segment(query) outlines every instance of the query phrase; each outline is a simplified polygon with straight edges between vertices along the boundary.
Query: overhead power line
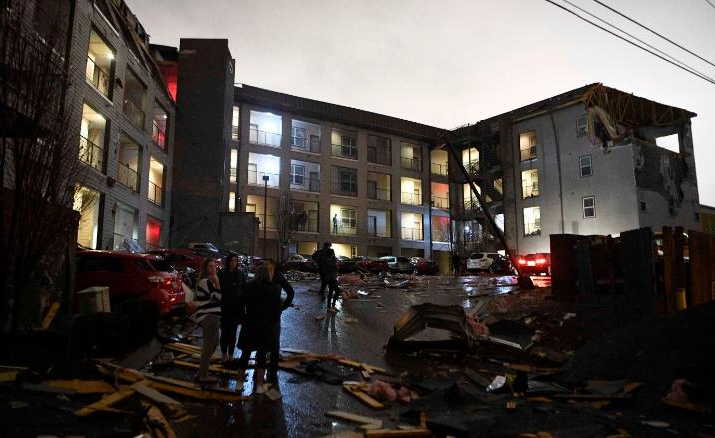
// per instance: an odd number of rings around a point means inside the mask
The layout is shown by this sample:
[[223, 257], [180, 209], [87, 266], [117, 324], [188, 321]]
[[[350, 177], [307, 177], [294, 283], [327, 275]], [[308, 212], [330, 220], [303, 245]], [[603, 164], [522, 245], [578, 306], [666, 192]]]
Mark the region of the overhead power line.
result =
[[561, 9], [594, 26], [624, 41], [629, 44], [634, 46], [663, 60], [714, 85], [715, 85], [715, 82], [707, 77], [690, 70], [683, 66], [659, 54], [628, 39], [590, 20], [567, 8], [562, 5], [557, 3], [552, 0], [544, 0], [547, 2]]
[[568, 0], [561, 0], [572, 7], [577, 9], [584, 13], [601, 22], [622, 33], [673, 61], [679, 64], [684, 68], [701, 77], [706, 78], [714, 82], [715, 82], [715, 78], [695, 69], [695, 68], [678, 59], [632, 34], [615, 25], [608, 21], [603, 19], [583, 8], [575, 4]]
[[[703, 57], [686, 48], [669, 38], [661, 34], [642, 24], [636, 20], [627, 16], [619, 11], [613, 8], [599, 0], [593, 0], [593, 1], [637, 25], [644, 29], [665, 40], [692, 55], [714, 67], [715, 67], [715, 63], [714, 63]], [[715, 7], [711, 0], [706, 0], [711, 6]]]

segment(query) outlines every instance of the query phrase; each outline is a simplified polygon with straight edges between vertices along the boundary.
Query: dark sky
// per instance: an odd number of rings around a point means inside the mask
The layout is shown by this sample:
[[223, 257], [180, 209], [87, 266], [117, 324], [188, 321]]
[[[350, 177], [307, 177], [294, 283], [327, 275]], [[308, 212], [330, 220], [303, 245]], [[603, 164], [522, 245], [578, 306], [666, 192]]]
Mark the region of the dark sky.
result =
[[[715, 162], [715, 86], [703, 81], [582, 22], [542, 0], [430, 0], [251, 0], [127, 0], [155, 43], [177, 45], [180, 37], [228, 38], [233, 56], [237, 59], [237, 81], [282, 92], [364, 109], [446, 128], [474, 122], [592, 82], [600, 82], [617, 89], [696, 112], [693, 127], [701, 203], [715, 205], [715, 173], [708, 167]], [[715, 63], [715, 10], [704, 0], [602, 0]], [[715, 69], [656, 38], [588, 0], [571, 0], [714, 77]]]

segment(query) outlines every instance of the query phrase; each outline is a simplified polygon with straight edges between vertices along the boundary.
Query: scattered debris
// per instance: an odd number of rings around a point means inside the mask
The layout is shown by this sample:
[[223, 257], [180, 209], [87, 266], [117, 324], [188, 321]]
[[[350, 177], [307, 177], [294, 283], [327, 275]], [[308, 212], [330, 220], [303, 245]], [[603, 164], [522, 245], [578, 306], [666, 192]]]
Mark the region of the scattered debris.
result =
[[328, 411], [325, 415], [329, 417], [336, 418], [360, 424], [361, 425], [369, 425], [375, 428], [379, 429], [383, 427], [383, 421], [378, 419], [363, 416], [342, 411]]

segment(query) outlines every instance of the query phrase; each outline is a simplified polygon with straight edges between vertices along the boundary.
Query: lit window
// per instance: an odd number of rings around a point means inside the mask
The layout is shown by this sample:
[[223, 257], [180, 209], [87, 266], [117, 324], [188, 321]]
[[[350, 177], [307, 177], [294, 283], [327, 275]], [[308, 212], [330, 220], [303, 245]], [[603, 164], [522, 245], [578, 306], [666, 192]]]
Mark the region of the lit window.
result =
[[584, 116], [579, 117], [576, 122], [576, 129], [577, 137], [583, 137], [587, 135], [588, 135], [588, 116], [586, 115], [582, 115]]
[[236, 149], [231, 149], [230, 160], [230, 174], [229, 179], [230, 183], [236, 183], [237, 181], [237, 176], [238, 154], [238, 150]]
[[479, 152], [477, 148], [471, 147], [473, 148], [464, 149], [462, 152], [462, 163], [467, 171], [471, 174], [477, 173], [479, 166]]
[[581, 177], [587, 177], [592, 175], [592, 159], [591, 155], [585, 155], [579, 157], [579, 168]]
[[522, 199], [526, 199], [531, 197], [535, 197], [539, 195], [539, 186], [538, 169], [532, 169], [526, 170], [521, 172], [522, 184]]
[[229, 192], [229, 196], [228, 211], [231, 212], [235, 212], [236, 195], [235, 192]]
[[535, 236], [541, 234], [540, 207], [529, 207], [523, 209], [524, 225], [524, 236]]
[[520, 133], [520, 157], [521, 161], [525, 161], [537, 158], [536, 157], [537, 139], [536, 132], [532, 131]]
[[239, 115], [240, 115], [238, 106], [234, 106], [233, 108], [232, 121], [232, 140], [237, 141], [239, 138], [239, 122], [240, 118]]
[[595, 205], [595, 197], [593, 196], [583, 197], [583, 218], [596, 218]]

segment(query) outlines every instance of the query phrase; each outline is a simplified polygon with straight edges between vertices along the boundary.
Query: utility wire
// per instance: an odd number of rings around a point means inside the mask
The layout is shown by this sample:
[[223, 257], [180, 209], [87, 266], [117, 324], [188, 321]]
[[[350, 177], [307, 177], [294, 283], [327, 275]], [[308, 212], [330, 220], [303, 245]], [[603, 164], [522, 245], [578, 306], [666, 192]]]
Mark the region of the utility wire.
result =
[[600, 25], [555, 2], [552, 0], [544, 0], [547, 2], [565, 11], [590, 24], [624, 41], [629, 44], [634, 46], [655, 56], [677, 67], [702, 79], [714, 85], [715, 85], [715, 81], [690, 70], [669, 59], [634, 42], [620, 35], [615, 33]]
[[[634, 19], [629, 17], [599, 0], [593, 0], [593, 1], [637, 25], [644, 29], [665, 40], [692, 55], [714, 67], [715, 67], [715, 63], [712, 62], [684, 47], [676, 42], [644, 25]], [[715, 7], [711, 0], [706, 0], [711, 6]]]
[[577, 9], [595, 19], [626, 35], [653, 50], [679, 64], [693, 73], [715, 82], [715, 78], [699, 71], [682, 61], [676, 58], [654, 46], [632, 34], [605, 20], [601, 18], [568, 0], [562, 0], [572, 7]]

